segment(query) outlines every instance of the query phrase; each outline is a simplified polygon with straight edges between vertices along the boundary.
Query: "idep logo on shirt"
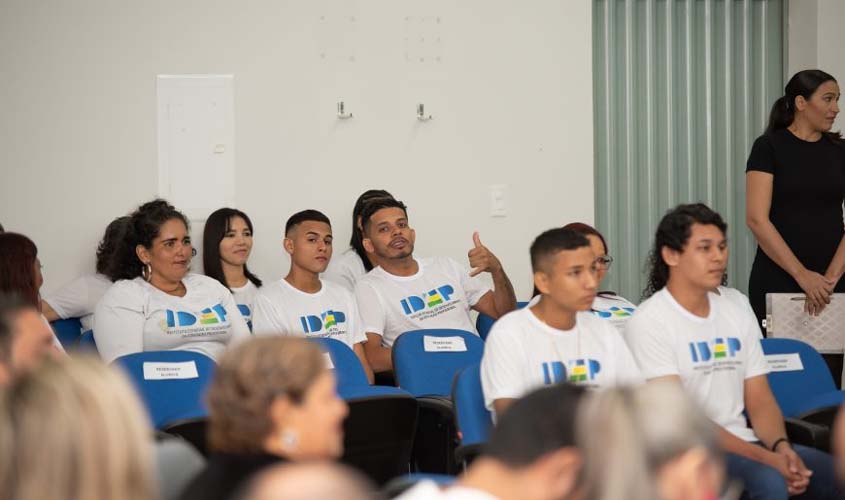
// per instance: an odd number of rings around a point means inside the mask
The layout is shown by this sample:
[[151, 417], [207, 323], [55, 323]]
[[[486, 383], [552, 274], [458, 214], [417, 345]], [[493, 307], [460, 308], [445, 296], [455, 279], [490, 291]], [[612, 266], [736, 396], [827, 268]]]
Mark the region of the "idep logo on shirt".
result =
[[606, 310], [592, 310], [593, 313], [601, 318], [605, 319], [612, 318], [623, 318], [630, 317], [634, 313], [635, 309], [630, 307], [621, 307], [613, 306]]
[[429, 291], [418, 296], [410, 296], [400, 301], [405, 314], [409, 315], [427, 308], [432, 308], [449, 301], [454, 293], [454, 288], [450, 285], [446, 284], [435, 289]]
[[181, 311], [166, 310], [166, 323], [168, 328], [183, 327], [191, 326], [197, 323], [198, 319], [200, 324], [205, 325], [224, 323], [226, 320], [227, 313], [224, 307], [219, 303], [209, 308], [203, 309], [199, 318], [195, 315], [189, 312]]
[[706, 362], [714, 359], [733, 358], [741, 349], [741, 341], [737, 338], [729, 337], [727, 338], [716, 338], [712, 341], [694, 342], [689, 343], [690, 352], [693, 363]]
[[594, 380], [601, 370], [601, 365], [599, 361], [592, 359], [577, 359], [569, 361], [566, 365], [559, 361], [542, 363], [542, 367], [544, 378], [544, 384], [548, 385], [567, 381], [572, 382], [585, 382], [589, 380]]
[[339, 311], [327, 310], [318, 316], [310, 315], [300, 317], [301, 324], [305, 333], [314, 333], [319, 332], [325, 328], [327, 330], [330, 328], [346, 322], [346, 318], [344, 313]]

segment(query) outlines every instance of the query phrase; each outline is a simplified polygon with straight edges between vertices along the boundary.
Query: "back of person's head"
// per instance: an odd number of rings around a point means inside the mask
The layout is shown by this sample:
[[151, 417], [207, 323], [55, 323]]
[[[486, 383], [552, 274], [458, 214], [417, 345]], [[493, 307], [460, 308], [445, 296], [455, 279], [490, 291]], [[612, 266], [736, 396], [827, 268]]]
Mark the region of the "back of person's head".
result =
[[140, 206], [131, 214], [123, 237], [117, 247], [114, 258], [109, 260], [104, 273], [113, 281], [124, 279], [133, 279], [142, 275], [143, 265], [137, 254], [136, 248], [140, 245], [148, 249], [152, 248], [152, 242], [159, 234], [162, 226], [168, 221], [172, 219], [180, 220], [189, 230], [190, 226], [187, 217], [166, 201], [162, 199], [155, 199]]
[[376, 500], [381, 498], [373, 484], [359, 472], [347, 466], [325, 462], [295, 464], [294, 463], [277, 466], [267, 470], [256, 476], [250, 483], [240, 500], [333, 500], [337, 499], [354, 500]]
[[5, 228], [4, 227], [1, 223], [0, 225], [0, 234], [5, 232]]
[[692, 226], [696, 224], [716, 226], [724, 235], [727, 231], [727, 225], [719, 214], [704, 204], [700, 203], [694, 204], [681, 204], [668, 211], [661, 220], [656, 230], [654, 242], [648, 258], [649, 276], [647, 284], [643, 294], [643, 299], [648, 298], [666, 285], [669, 279], [669, 267], [662, 256], [663, 247], [682, 253], [692, 233]]
[[106, 228], [102, 238], [98, 245], [96, 253], [96, 272], [100, 274], [106, 274], [110, 265], [110, 260], [114, 258], [115, 254], [118, 250], [121, 243], [125, 237], [130, 221], [130, 216], [121, 216], [110, 222]]
[[[689, 398], [678, 382], [657, 382], [634, 388], [614, 388], [595, 393], [582, 404], [578, 413], [577, 430], [578, 444], [584, 456], [582, 479], [583, 492], [585, 500], [679, 500], [677, 487], [703, 489], [717, 498], [721, 484], [721, 465], [718, 445], [713, 424]], [[700, 493], [687, 498], [708, 498]], [[679, 469], [671, 469], [671, 465], [679, 465]]]
[[532, 268], [533, 273], [543, 272], [549, 274], [559, 252], [589, 247], [589, 241], [584, 234], [570, 229], [562, 228], [555, 228], [546, 231], [541, 234], [535, 239], [530, 248], [530, 252]]
[[[837, 82], [833, 76], [819, 69], [807, 69], [795, 73], [790, 79], [784, 89], [784, 95], [776, 100], [772, 106], [766, 131], [767, 134], [786, 128], [792, 124], [795, 118], [796, 109], [795, 100], [799, 97], [809, 101], [818, 88], [823, 84], [830, 81]], [[842, 135], [838, 132], [828, 132], [824, 135], [840, 140]]]
[[37, 248], [33, 241], [22, 234], [7, 232], [0, 234], [0, 293], [18, 294], [40, 310], [39, 276], [41, 272], [36, 270], [38, 253]]
[[372, 216], [379, 211], [388, 208], [397, 208], [403, 211], [407, 218], [407, 206], [401, 201], [391, 198], [376, 198], [365, 204], [361, 212], [361, 219], [362, 229], [364, 237], [368, 231], [371, 221]]
[[286, 236], [295, 228], [301, 224], [308, 221], [317, 222], [321, 222], [331, 226], [331, 223], [328, 217], [320, 211], [312, 209], [308, 209], [296, 213], [289, 217], [285, 225], [285, 234]]
[[372, 270], [373, 266], [368, 257], [362, 242], [363, 238], [361, 222], [361, 217], [363, 210], [366, 205], [374, 200], [384, 198], [394, 198], [387, 190], [374, 189], [366, 191], [359, 196], [353, 208], [352, 219], [352, 230], [350, 240], [350, 245], [362, 260], [366, 271]]
[[209, 412], [209, 446], [214, 451], [237, 453], [259, 453], [264, 451], [265, 440], [275, 431], [275, 425], [269, 413], [276, 398], [287, 397], [294, 403], [301, 402], [309, 388], [326, 369], [324, 358], [318, 347], [301, 338], [270, 336], [253, 338], [228, 350], [220, 360], [207, 396]]
[[508, 466], [516, 468], [527, 466], [548, 453], [567, 447], [575, 447], [575, 426], [576, 410], [586, 392], [583, 387], [566, 383], [556, 385], [536, 390], [516, 401], [499, 416], [497, 424], [493, 429], [483, 452], [484, 456], [492, 458]]
[[[231, 288], [224, 275], [220, 249], [221, 242], [232, 229], [232, 219], [241, 218], [251, 234], [254, 234], [253, 224], [247, 214], [240, 210], [233, 208], [225, 207], [217, 210], [210, 214], [206, 220], [203, 233], [203, 270], [204, 274], [215, 279], [228, 288]], [[257, 287], [262, 287], [262, 281], [250, 271], [246, 263], [243, 265], [245, 277]]]
[[5, 449], [0, 456], [0, 482], [5, 498], [20, 500], [63, 499], [68, 500], [152, 500], [155, 496], [152, 469], [151, 429], [139, 402], [125, 378], [95, 358], [66, 358], [45, 363], [36, 370], [17, 379], [0, 398], [0, 442]]

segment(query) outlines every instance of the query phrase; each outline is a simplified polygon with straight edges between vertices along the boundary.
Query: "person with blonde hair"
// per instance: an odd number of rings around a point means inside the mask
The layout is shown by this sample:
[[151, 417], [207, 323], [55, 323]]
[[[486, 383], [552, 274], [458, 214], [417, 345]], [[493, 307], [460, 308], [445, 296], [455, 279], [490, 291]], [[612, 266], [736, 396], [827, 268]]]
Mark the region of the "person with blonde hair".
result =
[[338, 459], [343, 451], [343, 423], [348, 411], [346, 403], [337, 396], [334, 373], [327, 368], [323, 354], [317, 346], [301, 338], [272, 336], [254, 338], [227, 351], [221, 359], [207, 396], [209, 412], [208, 442], [211, 453], [207, 466], [191, 483], [182, 496], [183, 500], [220, 500], [229, 498], [258, 472], [277, 463]]
[[663, 382], [632, 388], [615, 388], [596, 393], [579, 407], [576, 428], [578, 447], [583, 454], [582, 485], [585, 500], [717, 500], [724, 473], [714, 426], [692, 402], [678, 384]]
[[149, 422], [129, 384], [121, 374], [108, 368], [98, 360], [80, 357], [45, 361], [40, 367], [17, 378], [0, 397], [0, 500], [151, 500], [156, 498], [153, 470], [152, 445]]

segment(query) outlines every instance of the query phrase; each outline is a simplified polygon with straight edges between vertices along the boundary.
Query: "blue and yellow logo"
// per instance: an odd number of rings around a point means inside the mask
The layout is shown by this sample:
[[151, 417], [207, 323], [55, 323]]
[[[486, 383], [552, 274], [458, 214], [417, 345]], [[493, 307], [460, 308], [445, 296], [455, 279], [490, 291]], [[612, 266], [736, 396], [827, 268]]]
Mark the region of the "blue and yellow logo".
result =
[[451, 297], [454, 293], [454, 288], [447, 284], [417, 296], [410, 296], [400, 301], [402, 307], [405, 314], [409, 315], [427, 308], [433, 308], [437, 306], [450, 301]]
[[305, 333], [315, 333], [335, 327], [346, 322], [346, 317], [343, 312], [331, 310], [328, 310], [318, 315], [309, 315], [300, 317], [301, 325]]
[[713, 359], [723, 359], [735, 357], [737, 353], [741, 351], [741, 343], [739, 339], [733, 337], [721, 338], [716, 338], [712, 341], [696, 342], [690, 342], [689, 346], [691, 357], [693, 363], [707, 362]]
[[592, 312], [596, 315], [603, 319], [614, 318], [623, 318], [630, 317], [634, 313], [635, 309], [630, 307], [621, 307], [613, 306], [606, 310], [601, 310], [593, 309]]
[[565, 364], [559, 361], [542, 363], [542, 368], [544, 380], [544, 384], [549, 385], [567, 381], [573, 383], [585, 382], [594, 380], [601, 370], [601, 365], [599, 361], [592, 359], [574, 359]]
[[[197, 316], [189, 312], [183, 311], [176, 311], [167, 309], [166, 312], [166, 323], [168, 328], [185, 327], [195, 325], [198, 320]], [[200, 312], [199, 323], [203, 325], [208, 325], [224, 323], [226, 320], [227, 313], [225, 309], [220, 303], [209, 308], [204, 309]]]

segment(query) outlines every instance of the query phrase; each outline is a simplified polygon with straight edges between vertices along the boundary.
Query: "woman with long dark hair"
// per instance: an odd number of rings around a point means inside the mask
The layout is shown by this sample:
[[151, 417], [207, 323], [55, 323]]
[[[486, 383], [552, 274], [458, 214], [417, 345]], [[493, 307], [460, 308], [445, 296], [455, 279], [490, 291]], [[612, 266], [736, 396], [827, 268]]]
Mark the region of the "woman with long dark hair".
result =
[[217, 281], [206, 276], [188, 273], [194, 253], [187, 218], [166, 201], [158, 199], [142, 205], [131, 214], [126, 233], [107, 271], [114, 284], [96, 307], [94, 335], [99, 353], [107, 363], [121, 356], [137, 352], [167, 350], [187, 350], [196, 351], [215, 359], [233, 342], [250, 336], [246, 322], [238, 310], [231, 292]]
[[809, 314], [818, 314], [830, 300], [831, 293], [845, 291], [845, 284], [840, 279], [845, 269], [845, 247], [842, 208], [845, 197], [845, 146], [839, 133], [830, 131], [839, 112], [838, 101], [841, 92], [834, 77], [820, 70], [805, 70], [795, 74], [785, 87], [785, 94], [774, 103], [766, 132], [755, 141], [748, 159], [746, 173], [746, 221], [759, 244], [749, 279], [750, 302], [759, 321], [766, 317], [766, 292], [805, 292], [807, 299], [806, 305]]
[[322, 277], [340, 284], [353, 291], [358, 279], [378, 265], [376, 255], [366, 251], [362, 243], [363, 239], [361, 223], [361, 215], [365, 206], [373, 200], [384, 199], [393, 199], [392, 195], [385, 190], [371, 189], [361, 194], [354, 205], [352, 217], [352, 234], [350, 240], [350, 248], [331, 260], [327, 269]]
[[258, 289], [263, 282], [248, 269], [247, 264], [253, 244], [253, 226], [249, 217], [242, 211], [232, 208], [221, 208], [212, 213], [206, 221], [203, 237], [203, 264], [204, 274], [217, 280], [232, 292], [239, 310], [251, 328], [251, 323], [254, 297]]
[[[41, 303], [40, 289], [43, 283], [43, 279], [37, 247], [32, 240], [22, 234], [8, 232], [0, 234], [0, 296], [15, 296], [26, 302], [36, 309], [41, 314]], [[57, 338], [53, 334], [53, 344], [57, 351], [65, 352]]]
[[95, 273], [84, 275], [68, 283], [57, 290], [46, 295], [42, 301], [42, 311], [48, 321], [71, 318], [79, 318], [82, 326], [83, 331], [91, 330], [93, 326], [93, 317], [96, 306], [113, 283], [106, 273], [109, 263], [125, 234], [129, 216], [123, 216], [115, 219], [107, 226], [102, 239], [98, 244], [96, 255]]

